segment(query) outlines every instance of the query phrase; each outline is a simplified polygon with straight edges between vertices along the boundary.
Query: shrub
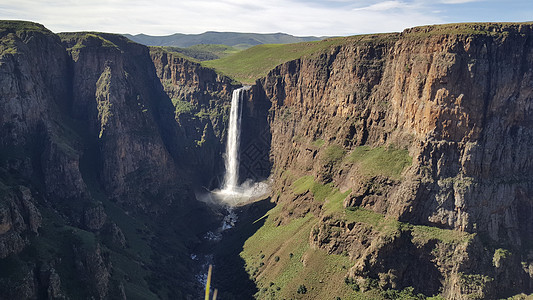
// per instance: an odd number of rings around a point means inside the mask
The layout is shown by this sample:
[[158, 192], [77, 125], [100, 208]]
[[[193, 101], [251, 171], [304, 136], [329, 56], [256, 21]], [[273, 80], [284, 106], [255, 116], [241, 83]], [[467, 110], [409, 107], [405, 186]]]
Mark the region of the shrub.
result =
[[177, 115], [187, 113], [192, 113], [196, 108], [194, 105], [187, 101], [183, 101], [178, 99], [172, 99], [173, 103], [175, 107], [175, 112]]
[[350, 277], [346, 277], [345, 280], [345, 284], [349, 286], [352, 290], [357, 291], [361, 290], [358, 284], [355, 279]]
[[297, 290], [297, 293], [300, 294], [305, 294], [307, 293], [307, 289], [305, 285], [300, 285]]

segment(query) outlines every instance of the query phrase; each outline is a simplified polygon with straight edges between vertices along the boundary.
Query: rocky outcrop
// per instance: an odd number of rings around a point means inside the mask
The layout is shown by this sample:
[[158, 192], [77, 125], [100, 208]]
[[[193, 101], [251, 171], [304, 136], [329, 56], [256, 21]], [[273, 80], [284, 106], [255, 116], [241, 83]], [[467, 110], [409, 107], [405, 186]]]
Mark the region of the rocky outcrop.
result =
[[109, 291], [109, 285], [111, 264], [104, 259], [100, 244], [96, 244], [95, 249], [85, 249], [75, 248], [74, 251], [76, 255], [76, 267], [79, 273], [84, 275], [84, 281], [90, 285], [96, 299], [106, 299]]
[[[357, 206], [406, 223], [477, 234], [490, 250], [499, 245], [517, 254], [527, 252], [529, 248], [526, 242], [532, 235], [530, 223], [532, 200], [530, 155], [532, 142], [529, 122], [533, 93], [530, 68], [533, 51], [533, 26], [529, 24], [465, 24], [421, 27], [406, 30], [400, 34], [392, 34], [351, 37], [323, 52], [304, 57], [278, 66], [257, 83], [258, 94], [272, 101], [270, 121], [275, 192], [284, 193], [285, 187], [302, 176], [312, 174], [320, 184], [330, 183], [349, 193], [344, 203], [347, 207]], [[520, 264], [529, 265], [529, 256], [523, 255], [507, 270], [516, 269], [513, 278], [521, 278], [511, 285], [504, 280], [492, 280], [500, 275], [491, 263], [492, 255], [477, 255], [476, 247], [465, 248], [455, 245], [442, 252], [443, 257], [462, 250], [468, 253], [465, 260], [455, 262], [461, 266], [455, 272], [446, 267], [437, 270], [427, 290], [420, 286], [420, 291], [428, 293], [441, 289], [451, 300], [477, 295], [488, 297], [529, 290], [532, 279]], [[316, 246], [329, 250], [340, 249], [350, 252], [354, 259], [369, 251], [368, 240], [372, 240], [375, 232], [360, 232], [359, 224], [355, 226], [359, 242], [348, 236], [337, 237], [326, 234]], [[386, 243], [381, 243], [370, 257], [384, 266], [402, 273], [401, 278], [412, 278], [409, 272], [426, 272], [413, 268], [402, 274], [404, 268], [392, 265], [386, 256], [406, 247], [409, 238], [401, 236]], [[440, 247], [438, 243], [431, 245], [424, 244], [412, 246], [424, 256]], [[479, 289], [451, 290], [456, 282], [479, 284]], [[343, 221], [337, 216], [331, 221], [322, 220], [320, 226]], [[439, 257], [429, 259], [430, 264], [436, 264]], [[418, 281], [396, 285], [402, 288]], [[393, 165], [398, 161], [406, 161], [405, 165]], [[282, 195], [281, 201], [293, 201]]]
[[29, 243], [28, 237], [32, 235], [38, 234], [38, 230], [41, 225], [42, 218], [40, 213], [33, 203], [33, 198], [30, 191], [25, 187], [21, 186], [15, 189], [3, 193], [3, 201], [0, 205], [0, 258], [4, 258], [12, 254], [16, 254], [23, 250], [25, 246]]

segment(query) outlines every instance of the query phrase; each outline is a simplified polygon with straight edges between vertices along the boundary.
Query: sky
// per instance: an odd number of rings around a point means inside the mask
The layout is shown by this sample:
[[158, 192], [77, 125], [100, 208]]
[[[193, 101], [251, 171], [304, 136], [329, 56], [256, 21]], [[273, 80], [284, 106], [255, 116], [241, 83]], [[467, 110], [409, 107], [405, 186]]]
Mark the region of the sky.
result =
[[421, 25], [464, 22], [514, 22], [533, 21], [533, 0], [363, 0], [170, 0], [0, 0], [0, 19], [25, 20], [41, 23], [54, 32], [77, 31], [98, 31], [120, 33], [159, 35], [168, 35], [174, 33], [201, 33], [207, 31], [222, 31], [267, 33], [282, 32], [300, 36], [340, 36], [384, 32], [397, 32], [410, 27]]

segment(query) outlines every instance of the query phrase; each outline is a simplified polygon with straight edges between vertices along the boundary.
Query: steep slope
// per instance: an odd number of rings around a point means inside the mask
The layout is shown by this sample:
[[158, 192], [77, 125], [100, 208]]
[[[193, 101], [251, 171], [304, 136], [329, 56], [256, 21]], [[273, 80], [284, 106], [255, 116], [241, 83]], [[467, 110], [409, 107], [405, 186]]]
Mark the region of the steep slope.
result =
[[[374, 288], [390, 289], [414, 288], [414, 292], [427, 295], [442, 294], [448, 299], [493, 298], [531, 290], [532, 279], [530, 270], [531, 210], [531, 146], [530, 105], [533, 95], [530, 67], [533, 51], [532, 24], [457, 24], [413, 28], [398, 34], [346, 38], [344, 43], [278, 66], [257, 83], [257, 94], [272, 102], [270, 116], [275, 200], [280, 208], [272, 212], [267, 222], [272, 228], [258, 231], [245, 246], [242, 254], [260, 286], [260, 299], [272, 293], [278, 297], [316, 297], [325, 291], [344, 297], [358, 297], [350, 288], [366, 290], [364, 297], [372, 297]], [[332, 290], [336, 276], [307, 276], [322, 255], [320, 251], [349, 257], [345, 265], [346, 284]], [[252, 240], [264, 241], [286, 226], [295, 229], [302, 242], [289, 242], [294, 238], [271, 240], [261, 251]], [[290, 251], [298, 261], [285, 260]], [[288, 269], [301, 270], [288, 277]], [[398, 297], [391, 292], [378, 297]]]

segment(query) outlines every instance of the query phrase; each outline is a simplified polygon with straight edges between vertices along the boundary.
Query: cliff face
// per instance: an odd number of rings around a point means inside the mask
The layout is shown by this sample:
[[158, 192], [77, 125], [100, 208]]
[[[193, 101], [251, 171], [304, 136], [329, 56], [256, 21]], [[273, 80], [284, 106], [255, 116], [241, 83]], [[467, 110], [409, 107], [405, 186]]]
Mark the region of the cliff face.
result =
[[175, 119], [175, 110], [158, 77], [148, 49], [117, 35], [98, 33], [70, 33], [55, 35], [41, 25], [27, 22], [3, 21], [0, 25], [0, 181], [0, 298], [13, 299], [56, 298], [91, 298], [95, 299], [135, 297], [189, 297], [196, 292], [191, 272], [193, 263], [186, 245], [197, 243], [196, 235], [206, 230], [213, 219], [208, 210], [194, 200], [191, 174], [198, 174], [197, 170], [179, 168], [189, 160], [180, 150], [185, 142], [180, 125]]
[[[531, 289], [532, 278], [529, 271], [532, 207], [531, 163], [529, 159], [532, 144], [531, 115], [532, 86], [533, 28], [531, 24], [470, 24], [412, 28], [400, 34], [353, 37], [323, 53], [306, 57], [280, 65], [258, 82], [258, 88], [273, 105], [270, 120], [276, 198], [285, 211], [278, 218], [279, 225], [310, 212], [320, 219], [309, 239], [311, 244], [332, 253], [348, 253], [355, 264], [349, 276], [377, 278], [382, 286], [400, 288], [410, 286], [429, 295], [440, 292], [452, 299], [467, 297], [492, 297]], [[363, 230], [362, 212], [400, 221], [392, 236], [375, 228]], [[320, 204], [319, 186], [337, 187], [344, 196], [344, 206], [350, 210], [331, 209], [333, 192]], [[497, 248], [506, 248], [513, 254], [505, 267], [492, 264]], [[443, 241], [442, 236], [419, 235], [426, 228], [448, 234], [465, 234], [453, 243]], [[466, 276], [482, 276], [478, 287], [468, 286]], [[423, 258], [429, 265], [417, 264]], [[513, 278], [513, 283], [506, 282], [503, 278]], [[414, 250], [405, 252], [411, 246]]]
[[[73, 58], [72, 67], [73, 97], [72, 108], [74, 117], [88, 121], [90, 135], [98, 137], [97, 143], [102, 159], [100, 174], [101, 182], [110, 195], [120, 201], [124, 199], [131, 203], [142, 206], [147, 205], [139, 200], [148, 195], [159, 201], [163, 206], [171, 202], [170, 196], [158, 193], [178, 181], [178, 175], [172, 158], [161, 135], [164, 130], [171, 126], [170, 102], [159, 86], [149, 55], [147, 48], [114, 35], [72, 34], [63, 34], [64, 43]], [[169, 145], [174, 141], [168, 140]]]
[[218, 74], [214, 70], [203, 67], [198, 63], [185, 59], [177, 53], [168, 52], [156, 47], [151, 47], [150, 54], [158, 77], [166, 93], [171, 99], [174, 106], [174, 116], [179, 128], [176, 134], [180, 141], [176, 150], [181, 158], [180, 162], [184, 169], [195, 170], [193, 174], [196, 182], [200, 185], [209, 188], [216, 188], [220, 186], [223, 173], [223, 159], [221, 155], [224, 151], [223, 147], [227, 132], [225, 127], [228, 121], [229, 110], [231, 105], [232, 91], [239, 86], [237, 82], [232, 82], [229, 78]]

